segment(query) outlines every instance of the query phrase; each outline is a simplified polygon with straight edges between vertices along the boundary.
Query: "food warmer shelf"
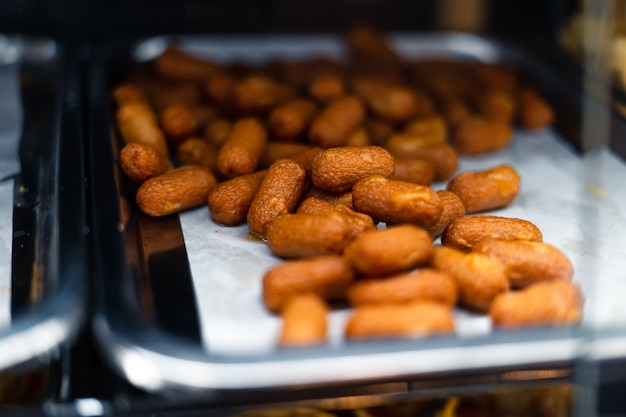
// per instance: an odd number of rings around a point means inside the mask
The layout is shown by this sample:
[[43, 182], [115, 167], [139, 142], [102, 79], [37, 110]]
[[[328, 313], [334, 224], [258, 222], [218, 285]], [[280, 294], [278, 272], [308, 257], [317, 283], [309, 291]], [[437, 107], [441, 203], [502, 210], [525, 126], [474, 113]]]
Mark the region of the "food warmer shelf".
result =
[[[579, 361], [623, 358], [626, 351], [610, 347], [623, 346], [626, 317], [622, 300], [626, 288], [623, 283], [624, 251], [616, 242], [625, 238], [626, 198], [614, 172], [626, 173], [626, 166], [616, 150], [624, 147], [624, 121], [616, 117], [611, 141], [583, 153], [580, 147], [582, 94], [577, 83], [552, 71], [541, 59], [513, 45], [480, 36], [450, 33], [391, 33], [391, 43], [404, 57], [444, 58], [508, 63], [533, 80], [554, 107], [557, 121], [552, 128], [533, 133], [516, 131], [511, 147], [494, 155], [461, 159], [460, 170], [477, 169], [504, 161], [519, 169], [524, 185], [521, 204], [493, 213], [528, 218], [544, 230], [545, 240], [563, 249], [575, 264], [575, 277], [585, 296], [584, 318], [580, 325], [558, 328], [539, 328], [510, 331], [494, 330], [473, 315], [459, 315], [460, 331], [450, 337], [346, 343], [339, 337], [325, 346], [292, 350], [275, 348], [269, 334], [276, 325], [259, 306], [258, 288], [262, 270], [275, 261], [260, 242], [245, 240], [245, 226], [227, 229], [211, 223], [206, 207], [155, 220], [139, 213], [116, 159], [121, 143], [115, 128], [111, 90], [135, 66], [152, 60], [171, 44], [193, 55], [228, 62], [240, 60], [255, 63], [275, 58], [301, 58], [321, 53], [340, 58], [344, 52], [341, 39], [326, 35], [270, 36], [177, 36], [146, 39], [133, 45], [110, 46], [93, 55], [90, 76], [88, 159], [97, 303], [93, 323], [100, 350], [111, 367], [137, 388], [169, 398], [211, 398], [231, 392], [292, 393], [316, 389], [404, 381], [410, 391], [431, 387], [479, 385], [553, 378], [574, 378], [574, 365]], [[232, 284], [220, 287], [216, 277]], [[341, 323], [341, 311], [333, 319]], [[238, 308], [238, 314], [223, 304]]]

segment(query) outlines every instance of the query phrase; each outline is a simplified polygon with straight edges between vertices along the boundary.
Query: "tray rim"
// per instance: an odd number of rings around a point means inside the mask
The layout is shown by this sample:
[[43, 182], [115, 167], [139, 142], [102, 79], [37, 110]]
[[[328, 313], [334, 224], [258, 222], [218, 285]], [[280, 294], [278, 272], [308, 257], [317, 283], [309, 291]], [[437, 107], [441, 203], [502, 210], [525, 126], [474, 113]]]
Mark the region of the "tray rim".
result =
[[[612, 343], [626, 340], [626, 329], [595, 330], [581, 327], [562, 329], [526, 329], [512, 333], [504, 332], [487, 337], [505, 352], [508, 348], [525, 353], [523, 358], [498, 362], [492, 358], [483, 357], [487, 345], [481, 337], [458, 341], [457, 346], [448, 345], [445, 349], [430, 349], [441, 341], [388, 341], [349, 347], [350, 352], [339, 352], [333, 359], [341, 358], [341, 366], [332, 367], [320, 365], [320, 361], [329, 362], [325, 356], [330, 352], [313, 349], [256, 357], [227, 358], [210, 356], [201, 347], [164, 333], [146, 320], [135, 317], [125, 317], [121, 310], [113, 311], [107, 301], [109, 294], [100, 298], [93, 319], [94, 332], [100, 343], [101, 352], [111, 366], [135, 386], [153, 393], [201, 392], [228, 389], [254, 389], [308, 387], [334, 383], [349, 384], [394, 378], [403, 380], [419, 378], [429, 374], [468, 371], [496, 372], [503, 368], [571, 366], [586, 359], [602, 360], [616, 357], [616, 352], [607, 348], [601, 352], [602, 339], [592, 337], [600, 334]], [[463, 40], [466, 45], [476, 45], [489, 52], [495, 44], [501, 51], [504, 45], [508, 47], [507, 54], [517, 54], [519, 50], [484, 36], [461, 33], [410, 33], [391, 34], [391, 38], [404, 36], [456, 42]], [[145, 39], [138, 42], [175, 42], [189, 40], [225, 39], [245, 40], [253, 38], [237, 35], [164, 35]], [[402, 370], [391, 371], [392, 365], [379, 367], [370, 360], [367, 371], [359, 370], [359, 365], [372, 357], [390, 364], [402, 363]], [[106, 112], [107, 97], [104, 93], [91, 103], [91, 114]], [[103, 68], [106, 52], [94, 61], [92, 77], [104, 77]], [[482, 359], [461, 366], [452, 359], [460, 355], [467, 357], [478, 357]], [[115, 252], [123, 263], [124, 254], [119, 249]], [[137, 308], [126, 308], [126, 313], [138, 313]], [[272, 379], [265, 377], [269, 371], [276, 373]], [[484, 59], [501, 57], [487, 53]], [[303, 371], [294, 376], [293, 367]], [[526, 59], [530, 56], [523, 53], [518, 57]], [[245, 370], [246, 377], [236, 376]], [[256, 42], [264, 36], [254, 36]], [[269, 35], [281, 37], [289, 34]]]

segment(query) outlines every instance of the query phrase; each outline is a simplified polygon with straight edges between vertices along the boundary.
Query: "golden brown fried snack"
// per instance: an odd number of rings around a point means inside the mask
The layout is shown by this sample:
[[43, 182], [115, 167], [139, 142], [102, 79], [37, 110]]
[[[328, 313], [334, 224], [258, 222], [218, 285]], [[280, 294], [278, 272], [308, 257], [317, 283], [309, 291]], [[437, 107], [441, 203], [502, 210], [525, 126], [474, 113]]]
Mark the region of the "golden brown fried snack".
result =
[[509, 205], [519, 193], [520, 178], [518, 174], [512, 167], [505, 165], [501, 165], [482, 171], [473, 171], [461, 173], [450, 180], [447, 185], [446, 189], [457, 195], [461, 200], [465, 208], [465, 213], [470, 214], [505, 207]]
[[446, 143], [448, 132], [448, 128], [443, 118], [436, 114], [429, 114], [414, 119], [408, 122], [404, 129], [404, 133], [411, 136], [420, 138], [427, 144], [437, 145]]
[[394, 172], [394, 160], [390, 153], [381, 147], [375, 146], [349, 147], [345, 146], [327, 149], [320, 152], [314, 157], [311, 169], [311, 179], [314, 186], [332, 193], [339, 193], [349, 190], [360, 179], [373, 175], [380, 175], [386, 178]]
[[456, 150], [449, 145], [445, 144], [436, 145], [424, 143], [424, 141], [414, 137], [406, 135], [392, 135], [389, 139], [386, 147], [391, 154], [397, 158], [427, 159], [434, 165], [434, 181], [445, 181], [451, 178], [457, 170], [458, 164], [458, 155]]
[[298, 163], [289, 159], [280, 159], [271, 165], [256, 194], [250, 206], [247, 216], [247, 221], [251, 234], [265, 240], [267, 228], [272, 221], [281, 214], [293, 212], [296, 208], [304, 192], [307, 177], [305, 169]]
[[346, 205], [349, 209], [354, 209], [352, 201], [352, 192], [350, 191], [345, 192], [341, 193], [330, 193], [312, 186], [308, 188], [305, 194], [305, 198], [315, 197], [328, 202], [334, 205], [342, 204]]
[[346, 86], [343, 77], [335, 71], [325, 71], [313, 76], [308, 87], [308, 95], [320, 103], [326, 104], [346, 94]]
[[326, 341], [328, 332], [328, 308], [325, 302], [320, 297], [312, 293], [310, 294], [301, 294], [295, 295], [287, 301], [281, 311], [282, 324], [279, 339], [279, 345], [285, 347], [291, 347], [306, 346], [322, 344]]
[[235, 86], [237, 82], [236, 77], [228, 73], [220, 73], [208, 79], [205, 85], [205, 93], [211, 103], [215, 105], [223, 112], [227, 114], [233, 114], [235, 111]]
[[301, 203], [300, 203], [296, 212], [300, 214], [308, 214], [327, 215], [335, 212], [335, 205], [327, 200], [324, 200], [314, 196], [310, 196], [303, 199]]
[[332, 213], [327, 215], [317, 214], [286, 213], [278, 216], [268, 225], [266, 232], [267, 245], [274, 254], [283, 258], [307, 258], [335, 254], [341, 254], [350, 241], [350, 227], [341, 216]]
[[150, 178], [160, 175], [173, 168], [171, 162], [149, 145], [141, 143], [129, 143], [123, 147], [120, 153], [120, 164], [126, 176], [136, 183], [141, 183]]
[[472, 112], [468, 104], [463, 99], [456, 97], [445, 97], [440, 99], [439, 108], [440, 106], [442, 114], [449, 127], [454, 128], [464, 123], [472, 117]]
[[192, 113], [192, 116], [195, 120], [198, 126], [198, 131], [201, 132], [204, 130], [209, 123], [220, 118], [220, 114], [219, 109], [212, 105], [208, 105], [204, 103], [192, 105], [191, 104], [190, 109]]
[[543, 238], [542, 234], [538, 227], [529, 221], [523, 219], [489, 215], [473, 215], [459, 218], [450, 223], [443, 232], [441, 237], [441, 241], [443, 245], [463, 250], [469, 250], [482, 239], [488, 237], [499, 238], [511, 240], [522, 239], [541, 242]]
[[534, 130], [544, 128], [554, 123], [554, 110], [546, 100], [541, 97], [539, 93], [529, 88], [524, 88], [518, 92], [517, 103], [518, 109], [517, 119], [522, 128]]
[[256, 169], [260, 162], [266, 149], [268, 140], [266, 130], [264, 124], [257, 119], [253, 118], [244, 118], [235, 122], [231, 130], [227, 139], [219, 150], [217, 158], [217, 167], [220, 173], [228, 178], [253, 173]]
[[459, 302], [468, 308], [482, 312], [486, 312], [496, 296], [509, 290], [509, 283], [506, 273], [506, 266], [497, 260], [478, 253], [466, 253], [459, 250], [443, 246], [438, 246], [433, 249], [430, 262], [433, 267], [449, 274], [456, 280], [459, 290]]
[[212, 218], [216, 223], [231, 226], [242, 224], [246, 221], [248, 210], [267, 172], [263, 170], [251, 174], [239, 176], [220, 183], [212, 189], [208, 196], [208, 208]]
[[116, 114], [116, 122], [121, 135], [125, 143], [143, 143], [151, 146], [165, 158], [169, 158], [169, 152], [167, 142], [165, 137], [157, 122], [157, 117], [153, 110], [145, 102], [130, 102], [119, 107]]
[[349, 238], [350, 241], [362, 233], [366, 231], [375, 229], [376, 225], [371, 217], [363, 213], [359, 213], [354, 211], [344, 204], [335, 204], [317, 197], [312, 196], [304, 199], [300, 204], [296, 212], [302, 214], [333, 215], [341, 217], [346, 223], [350, 229]]
[[384, 229], [378, 229], [365, 232], [354, 239], [344, 250], [344, 256], [360, 274], [370, 276], [382, 276], [410, 270], [427, 262], [432, 250], [432, 239], [428, 232], [414, 225], [405, 224]]
[[451, 192], [444, 190], [438, 190], [437, 193], [442, 203], [442, 213], [437, 223], [427, 230], [430, 232], [433, 237], [439, 236], [451, 222], [465, 215], [465, 208], [462, 201], [460, 200], [458, 196]]
[[196, 165], [208, 168], [215, 173], [217, 172], [217, 152], [214, 146], [210, 144], [207, 140], [197, 137], [190, 137], [183, 140], [176, 148], [176, 157], [182, 165]]
[[352, 80], [352, 89], [355, 93], [367, 106], [375, 116], [383, 120], [387, 120], [393, 123], [400, 123], [405, 122], [416, 114], [418, 106], [417, 102], [417, 98], [413, 90], [404, 85], [389, 84], [379, 79], [368, 77], [360, 77]]
[[354, 272], [349, 264], [343, 257], [336, 255], [331, 255], [315, 258], [286, 261], [279, 264], [270, 269], [264, 274], [262, 284], [262, 295], [265, 306], [272, 312], [278, 312], [291, 297], [300, 294], [313, 293], [327, 301], [339, 300], [344, 298], [346, 290], [354, 280]]
[[354, 66], [353, 71], [363, 74], [373, 74], [392, 78], [399, 77], [402, 66], [402, 60], [381, 32], [368, 25], [359, 25], [350, 29], [345, 38], [350, 59]]
[[533, 326], [550, 326], [571, 325], [581, 321], [584, 301], [578, 286], [570, 281], [562, 280], [537, 283], [519, 291], [503, 293], [494, 299], [489, 312], [493, 325], [497, 327], [514, 328]]
[[458, 299], [458, 290], [456, 281], [447, 273], [429, 268], [422, 268], [418, 271], [383, 277], [360, 279], [349, 287], [347, 294], [348, 301], [354, 306], [378, 304], [399, 304], [417, 301], [432, 301], [454, 306]]
[[392, 224], [410, 223], [428, 229], [434, 226], [440, 218], [442, 210], [442, 204], [440, 198], [432, 188], [407, 182], [388, 179], [378, 175], [360, 179], [352, 188], [353, 205], [355, 210], [369, 215], [376, 221], [380, 221]]
[[511, 92], [517, 87], [518, 79], [515, 69], [505, 64], [499, 63], [491, 63], [481, 62], [479, 63], [475, 63], [471, 68], [475, 78], [479, 83], [481, 87], [487, 90], [494, 90]]
[[300, 98], [297, 98], [286, 102], [274, 108], [269, 115], [268, 128], [274, 139], [282, 141], [293, 141], [302, 136], [307, 129], [310, 123], [317, 111], [317, 105], [312, 101]]
[[476, 99], [479, 112], [485, 119], [504, 124], [512, 124], [514, 120], [516, 112], [516, 103], [512, 92], [508, 92], [500, 90], [493, 90], [481, 93], [479, 93], [479, 98]]
[[435, 169], [431, 161], [425, 159], [396, 157], [394, 160], [394, 173], [388, 178], [395, 180], [403, 181], [428, 186], [433, 182]]
[[251, 115], [260, 114], [268, 110], [282, 100], [285, 100], [290, 94], [283, 86], [279, 85], [273, 78], [259, 74], [252, 74], [236, 82], [233, 90], [235, 105], [238, 111], [245, 115]]
[[510, 240], [487, 237], [482, 239], [473, 246], [472, 250], [497, 259], [504, 263], [508, 269], [508, 275], [511, 286], [516, 288], [525, 287], [538, 282], [560, 280], [571, 281], [574, 272], [572, 264], [565, 254], [555, 247], [547, 243], [525, 240]]
[[303, 166], [309, 175], [312, 169], [313, 161], [315, 157], [324, 148], [314, 147], [313, 148], [289, 155], [287, 158], [292, 160], [298, 163]]
[[388, 139], [394, 132], [394, 126], [389, 122], [370, 117], [368, 117], [363, 123], [362, 125], [366, 132], [370, 140], [371, 144], [385, 147]]
[[357, 147], [370, 146], [371, 144], [370, 136], [367, 130], [363, 127], [359, 127], [349, 135], [345, 142], [344, 146], [353, 147]]
[[113, 98], [118, 107], [126, 104], [136, 102], [145, 103], [149, 102], [145, 94], [140, 87], [129, 83], [123, 83], [114, 88], [112, 95]]
[[394, 133], [389, 136], [385, 146], [390, 152], [396, 156], [408, 158], [412, 157], [423, 148], [430, 146], [439, 146], [442, 144], [436, 143], [431, 143], [429, 138], [406, 132], [397, 132], [399, 133]]
[[302, 143], [282, 142], [269, 141], [267, 144], [264, 155], [259, 165], [264, 168], [268, 167], [277, 160], [285, 158], [290, 158], [295, 155], [300, 154], [316, 149], [318, 152], [322, 148], [314, 148], [307, 144]]
[[194, 134], [198, 128], [198, 122], [196, 119], [192, 109], [187, 105], [183, 104], [175, 104], [170, 106], [169, 106], [161, 112], [159, 118], [160, 124], [167, 138], [172, 142], [177, 143]]
[[162, 77], [176, 80], [197, 81], [202, 82], [217, 74], [223, 72], [223, 68], [214, 62], [194, 57], [176, 48], [170, 47], [163, 52], [157, 59], [155, 65], [157, 73]]
[[308, 135], [308, 140], [314, 145], [326, 148], [341, 146], [345, 143], [349, 135], [360, 126], [365, 117], [365, 110], [361, 101], [357, 98], [353, 96], [343, 96], [329, 103], [313, 120], [309, 128]]
[[472, 117], [458, 125], [451, 139], [452, 144], [459, 153], [465, 155], [478, 155], [496, 151], [504, 148], [510, 143], [513, 133], [511, 125], [478, 117]]
[[376, 228], [376, 225], [373, 219], [368, 215], [354, 211], [353, 209], [342, 203], [335, 205], [335, 210], [346, 222], [350, 229], [350, 240], [352, 240], [356, 237], [365, 232]]
[[136, 194], [136, 201], [141, 211], [151, 216], [158, 217], [178, 212], [201, 205], [206, 203], [210, 190], [217, 184], [217, 180], [211, 172], [206, 168], [195, 166], [183, 166], [147, 180], [141, 184]]
[[208, 123], [204, 129], [204, 137], [212, 144], [217, 148], [221, 147], [228, 137], [232, 128], [232, 124], [228, 119], [218, 118]]
[[366, 305], [357, 307], [349, 318], [345, 330], [345, 336], [351, 340], [383, 338], [423, 337], [440, 334], [450, 334], [454, 332], [455, 326], [452, 308], [448, 305], [432, 302], [420, 301], [402, 304]]

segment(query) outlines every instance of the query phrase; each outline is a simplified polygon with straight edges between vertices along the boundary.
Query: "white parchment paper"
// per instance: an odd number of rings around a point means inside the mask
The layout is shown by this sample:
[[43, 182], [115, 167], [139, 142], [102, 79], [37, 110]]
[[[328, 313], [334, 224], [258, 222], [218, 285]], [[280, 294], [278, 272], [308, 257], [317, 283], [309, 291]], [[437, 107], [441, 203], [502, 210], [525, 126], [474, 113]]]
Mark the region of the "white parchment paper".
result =
[[[509, 207], [490, 213], [530, 220], [542, 230], [544, 241], [561, 249], [571, 260], [575, 269], [574, 280], [580, 285], [586, 299], [583, 325], [598, 327], [617, 324], [626, 326], [626, 253], [626, 164], [606, 148], [595, 149], [582, 157], [551, 129], [535, 132], [516, 132], [510, 146], [506, 150], [483, 156], [461, 158], [458, 172], [486, 169], [499, 164], [509, 164], [518, 171], [522, 179], [520, 194]], [[224, 355], [261, 354], [274, 350], [280, 321], [266, 311], [261, 301], [261, 278], [267, 270], [281, 261], [272, 254], [264, 243], [249, 236], [247, 226], [228, 228], [213, 224], [206, 206], [180, 215], [199, 311], [203, 344], [209, 352]], [[179, 46], [191, 54], [227, 62], [239, 61], [262, 62], [274, 58], [298, 58], [319, 54], [341, 57], [345, 53], [340, 38], [311, 38], [217, 39], [183, 42]], [[441, 38], [392, 37], [394, 47], [407, 57], [464, 55], [487, 61], [497, 59], [499, 50], [491, 44], [465, 38], [454, 37], [443, 43]], [[487, 317], [459, 310], [456, 315], [457, 335], [463, 337], [490, 333], [491, 325]], [[329, 344], [339, 347], [343, 342], [343, 327], [349, 311], [332, 311]], [[446, 183], [432, 185], [436, 189], [443, 189]]]
[[14, 64], [0, 65], [0, 327], [8, 324], [10, 320], [12, 243], [13, 192], [14, 188], [14, 182], [10, 177], [19, 172], [18, 148], [22, 121], [22, 112], [19, 95], [19, 64]]
[[[498, 215], [526, 219], [537, 225], [543, 233], [544, 241], [561, 249], [571, 260], [575, 269], [574, 280], [580, 285], [586, 299], [583, 324], [597, 327], [615, 324], [626, 325], [626, 206], [626, 164], [605, 148], [594, 150], [581, 158], [551, 130], [531, 133], [517, 132], [510, 147], [503, 151], [483, 156], [461, 158], [458, 172], [484, 169], [501, 164], [509, 164], [517, 170], [522, 180], [520, 193], [510, 207], [489, 213]], [[208, 352], [229, 355], [264, 353], [274, 349], [280, 321], [263, 307], [261, 297], [261, 282], [263, 274], [280, 260], [273, 255], [264, 243], [249, 236], [247, 226], [228, 228], [213, 223], [206, 207], [181, 214], [181, 222], [190, 262], [198, 305], [204, 344]], [[457, 314], [457, 336], [464, 337], [491, 332], [489, 318], [459, 310]], [[331, 315], [330, 344], [341, 346], [344, 321], [349, 311], [333, 311]], [[443, 183], [433, 185], [437, 190], [446, 187]]]

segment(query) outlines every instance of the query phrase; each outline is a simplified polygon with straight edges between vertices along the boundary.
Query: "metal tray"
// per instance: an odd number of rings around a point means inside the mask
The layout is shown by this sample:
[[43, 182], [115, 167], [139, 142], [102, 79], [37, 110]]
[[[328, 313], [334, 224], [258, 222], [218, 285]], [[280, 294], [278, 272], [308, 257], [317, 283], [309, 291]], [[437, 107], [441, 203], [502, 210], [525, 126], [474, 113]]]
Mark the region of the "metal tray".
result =
[[[209, 348], [204, 340], [203, 301], [198, 299], [197, 264], [189, 261], [195, 253], [193, 236], [181, 226], [195, 216], [207, 216], [199, 210], [158, 219], [149, 218], [138, 212], [116, 163], [116, 154], [120, 145], [112, 118], [111, 90], [133, 66], [155, 57], [170, 43], [191, 53], [218, 59], [259, 61], [276, 57], [300, 57], [318, 53], [342, 55], [341, 40], [333, 36], [281, 36], [248, 37], [188, 36], [149, 39], [134, 45], [105, 48], [91, 61], [88, 156], [91, 167], [90, 178], [94, 259], [97, 302], [93, 325], [102, 353], [114, 369], [135, 386], [152, 393], [201, 395], [234, 390], [288, 392], [319, 388], [402, 381], [407, 391], [420, 391], [445, 386], [461, 386], [558, 378], [572, 378], [574, 365], [588, 354], [590, 335], [605, 325], [592, 321], [577, 326], [552, 329], [525, 329], [517, 331], [492, 331], [448, 337], [436, 337], [417, 340], [391, 340], [360, 343], [333, 343], [320, 347], [292, 350], [270, 348], [248, 351]], [[548, 165], [536, 165], [529, 171], [548, 168], [548, 172], [539, 172], [535, 184], [544, 184], [549, 174], [566, 181], [597, 154], [613, 161], [614, 155], [604, 147], [588, 156], [580, 153], [580, 91], [577, 86], [519, 48], [483, 37], [461, 34], [441, 33], [437, 34], [391, 34], [392, 44], [402, 53], [414, 57], [449, 57], [511, 63], [535, 82], [555, 107], [557, 119], [554, 129], [538, 134], [517, 133], [515, 140], [525, 145], [507, 156], [512, 163], [520, 156], [528, 163], [535, 155]], [[556, 238], [563, 223], [554, 206], [542, 223]], [[595, 287], [590, 274], [583, 289], [592, 308], [599, 308], [592, 291]], [[209, 265], [221, 265], [217, 246], [203, 255]], [[473, 159], [462, 166], [466, 169], [495, 162], [488, 157]], [[206, 233], [215, 236], [224, 230], [208, 226]], [[584, 220], [580, 212], [573, 220], [575, 225]], [[596, 212], [591, 204], [587, 214]], [[594, 267], [598, 263], [585, 257]]]
[[59, 358], [62, 350], [69, 345], [85, 320], [87, 297], [86, 215], [84, 193], [83, 157], [75, 107], [67, 106], [69, 88], [62, 47], [54, 40], [5, 35], [0, 37], [0, 68], [2, 79], [0, 103], [3, 107], [1, 165], [3, 170], [2, 185], [10, 187], [10, 195], [5, 195], [11, 231], [9, 243], [4, 248], [11, 256], [7, 269], [11, 279], [2, 295], [9, 295], [9, 314], [0, 326], [0, 371], [14, 371], [27, 367], [42, 367]]

